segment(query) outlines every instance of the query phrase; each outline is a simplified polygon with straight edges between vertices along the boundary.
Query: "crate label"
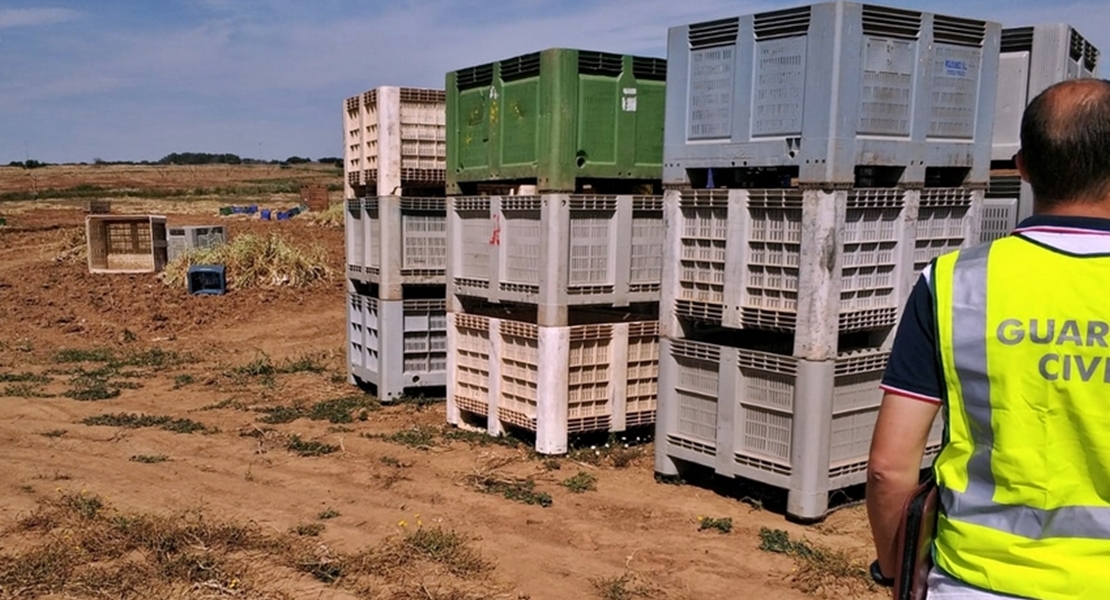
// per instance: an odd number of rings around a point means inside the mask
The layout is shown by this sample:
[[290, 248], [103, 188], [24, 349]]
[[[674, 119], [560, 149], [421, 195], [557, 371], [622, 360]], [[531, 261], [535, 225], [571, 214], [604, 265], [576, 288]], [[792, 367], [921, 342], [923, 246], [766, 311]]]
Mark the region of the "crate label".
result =
[[735, 46], [692, 51], [690, 54], [688, 122], [688, 139], [710, 139], [731, 137], [734, 81], [735, 73]]
[[981, 49], [942, 44], [936, 44], [934, 50], [932, 81], [932, 102], [928, 137], [974, 139], [978, 99], [978, 92], [982, 53]]
[[637, 90], [634, 88], [625, 88], [623, 91], [624, 95], [622, 99], [622, 110], [625, 112], [637, 112]]

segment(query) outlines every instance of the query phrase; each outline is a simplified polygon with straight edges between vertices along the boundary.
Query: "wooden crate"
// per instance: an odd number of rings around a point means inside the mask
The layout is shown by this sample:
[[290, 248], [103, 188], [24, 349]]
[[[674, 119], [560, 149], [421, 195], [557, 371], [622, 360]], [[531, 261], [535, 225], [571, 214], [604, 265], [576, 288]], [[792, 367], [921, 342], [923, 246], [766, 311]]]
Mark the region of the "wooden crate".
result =
[[86, 231], [89, 269], [91, 273], [141, 273], [162, 271], [167, 263], [167, 239], [166, 218], [162, 216], [144, 215], [87, 215], [86, 220]]

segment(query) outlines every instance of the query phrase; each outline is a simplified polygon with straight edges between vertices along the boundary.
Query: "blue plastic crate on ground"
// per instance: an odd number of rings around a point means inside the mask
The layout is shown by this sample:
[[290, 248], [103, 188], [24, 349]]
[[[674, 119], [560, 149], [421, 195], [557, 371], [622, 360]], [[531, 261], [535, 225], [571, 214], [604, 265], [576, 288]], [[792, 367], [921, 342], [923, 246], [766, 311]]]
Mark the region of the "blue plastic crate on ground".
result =
[[192, 265], [187, 272], [187, 286], [189, 294], [198, 295], [223, 295], [227, 291], [226, 268], [222, 265]]

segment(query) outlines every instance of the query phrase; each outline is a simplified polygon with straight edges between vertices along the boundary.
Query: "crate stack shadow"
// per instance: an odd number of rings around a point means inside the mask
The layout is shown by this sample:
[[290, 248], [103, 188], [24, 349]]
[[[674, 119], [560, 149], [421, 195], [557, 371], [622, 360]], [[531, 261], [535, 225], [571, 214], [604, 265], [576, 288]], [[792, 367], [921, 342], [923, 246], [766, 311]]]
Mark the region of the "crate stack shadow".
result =
[[[982, 21], [850, 3], [827, 3], [672, 28], [669, 32], [664, 185], [667, 234], [662, 303], [658, 423], [655, 438], [657, 473], [673, 476], [696, 464], [723, 476], [745, 478], [788, 490], [787, 513], [799, 519], [820, 519], [828, 508], [829, 492], [864, 482], [870, 441], [882, 393], [878, 387], [903, 305], [919, 273], [935, 256], [977, 242], [984, 191], [988, 182], [1000, 25]], [[939, 418], [930, 435], [926, 464], [939, 448], [943, 424]]]
[[447, 422], [499, 436], [512, 429], [534, 433], [536, 451], [548, 454], [566, 453], [571, 435], [592, 432], [618, 432], [655, 422], [658, 357], [658, 316], [664, 235], [661, 190], [665, 63], [662, 59], [566, 49], [551, 49], [447, 73], [448, 105], [448, 353]]
[[368, 385], [381, 401], [390, 402], [417, 388], [441, 388], [446, 385], [447, 347], [445, 285], [446, 249], [446, 200], [444, 196], [446, 154], [445, 93], [439, 90], [386, 86], [346, 99], [343, 106], [344, 130], [346, 268], [348, 285], [348, 357], [350, 382]]
[[1008, 235], [1020, 222], [1032, 214], [1033, 200], [1031, 187], [1022, 181], [1014, 160], [1020, 146], [1020, 128], [1024, 109], [1037, 95], [1053, 84], [1066, 80], [1097, 77], [1100, 52], [1071, 25], [1056, 23], [1003, 29], [1001, 35], [997, 101], [994, 115], [990, 183], [986, 194], [980, 240], [986, 242]]

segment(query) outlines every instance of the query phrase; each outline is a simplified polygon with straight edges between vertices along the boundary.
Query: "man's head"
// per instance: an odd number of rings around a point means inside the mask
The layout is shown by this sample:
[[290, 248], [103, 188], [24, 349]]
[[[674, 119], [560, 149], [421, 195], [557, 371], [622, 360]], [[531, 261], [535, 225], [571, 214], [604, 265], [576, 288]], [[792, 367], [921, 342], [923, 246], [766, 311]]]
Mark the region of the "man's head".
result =
[[1038, 95], [1025, 110], [1021, 127], [1021, 150], [1017, 158], [1018, 167], [1032, 188], [1038, 210], [1051, 209], [1073, 204], [1110, 203], [1110, 80], [1082, 79], [1058, 83]]

